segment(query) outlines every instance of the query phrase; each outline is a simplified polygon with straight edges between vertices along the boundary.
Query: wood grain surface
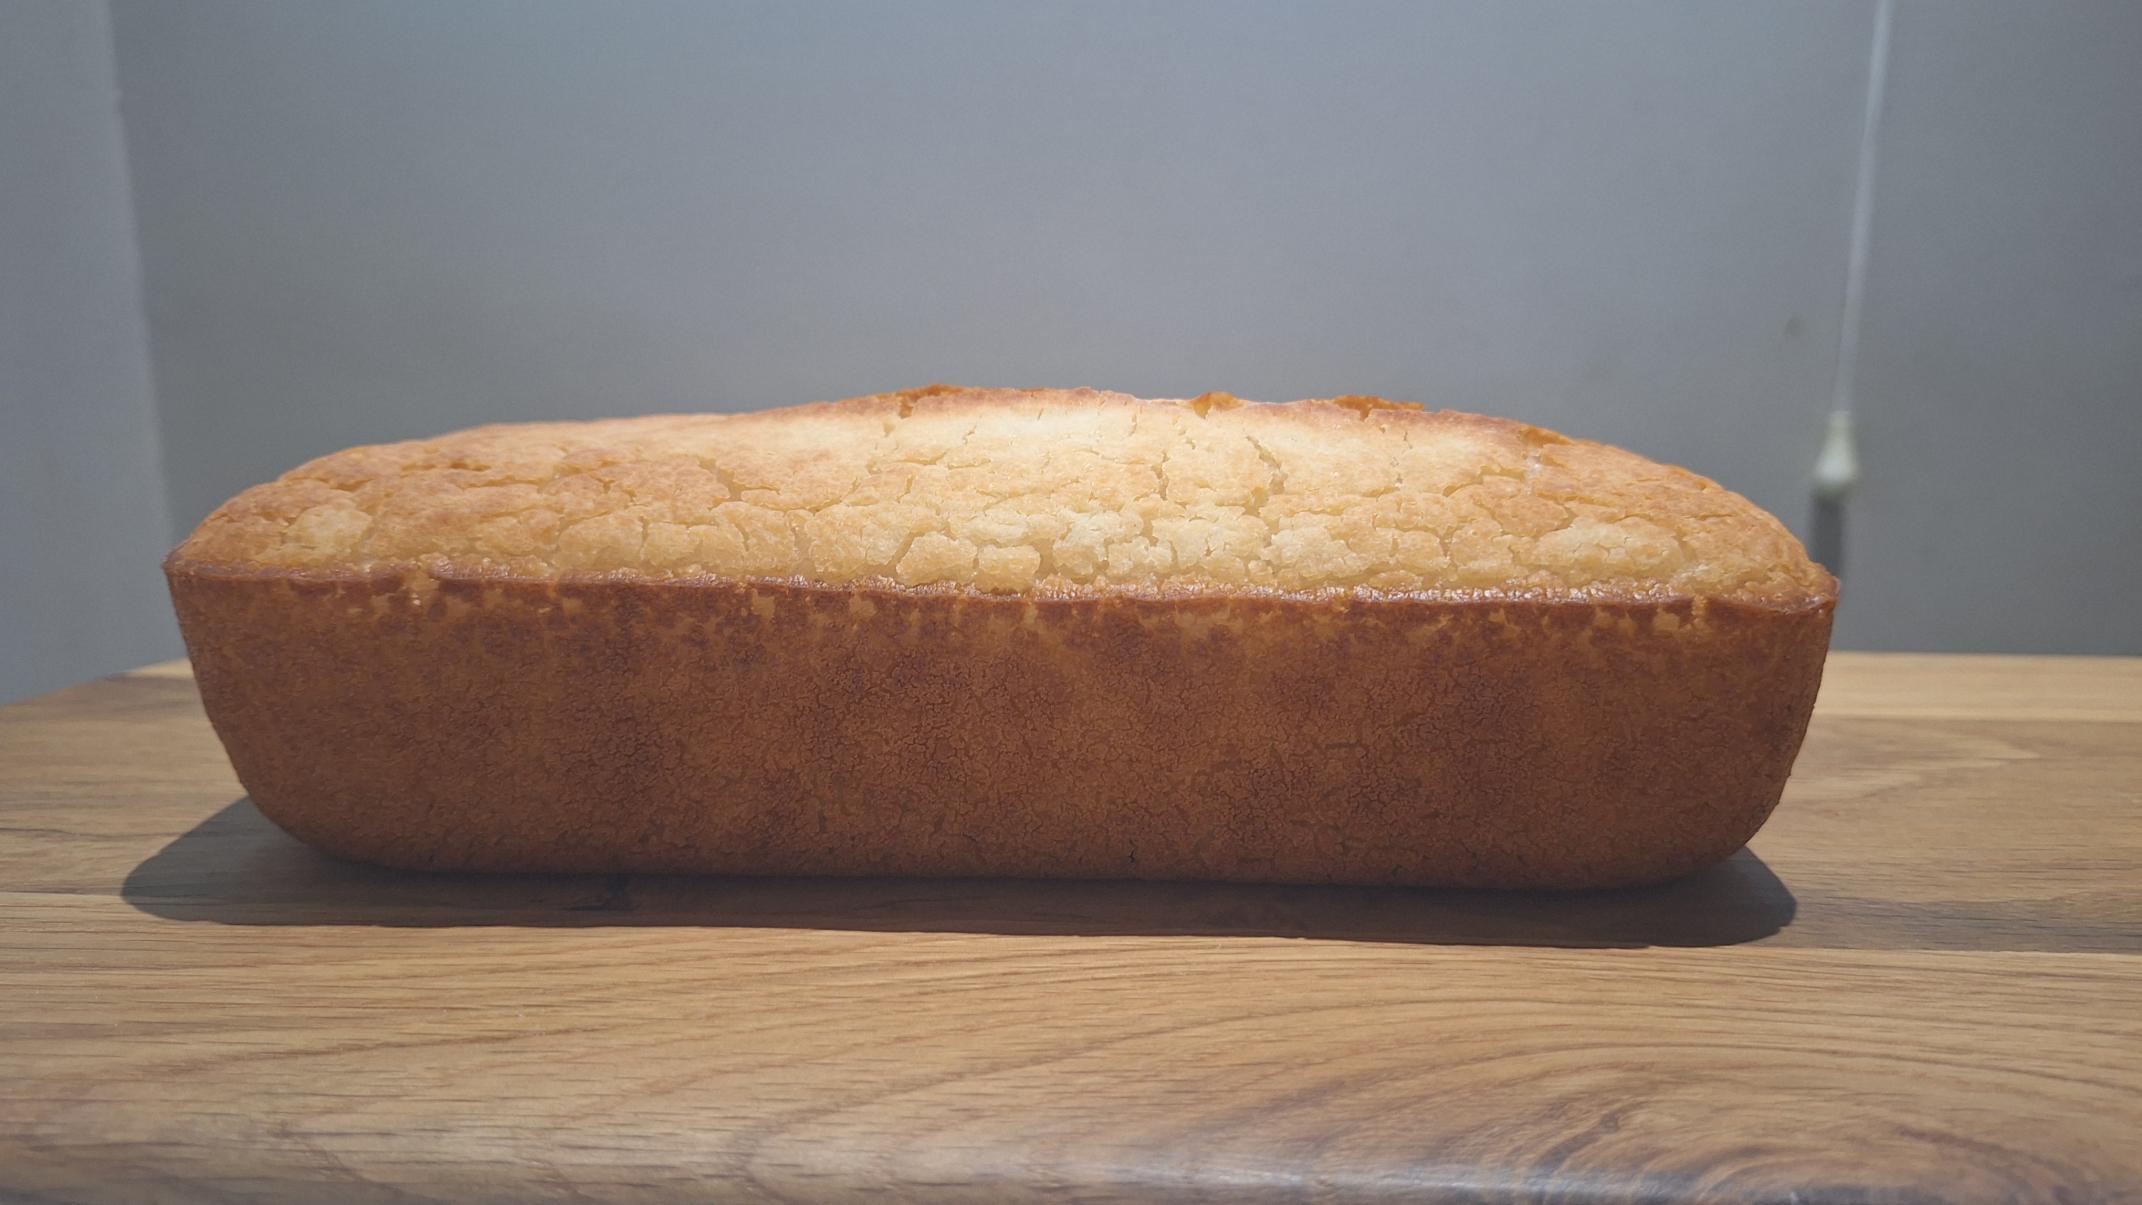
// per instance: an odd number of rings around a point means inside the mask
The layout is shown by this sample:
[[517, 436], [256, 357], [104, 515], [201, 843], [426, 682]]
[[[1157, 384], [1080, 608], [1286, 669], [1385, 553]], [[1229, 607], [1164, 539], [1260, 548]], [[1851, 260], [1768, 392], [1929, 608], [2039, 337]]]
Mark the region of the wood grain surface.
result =
[[327, 862], [278, 834], [241, 798], [182, 669], [158, 667], [0, 710], [0, 1201], [1015, 1200], [2142, 1201], [2142, 660], [1838, 656], [1787, 800], [1748, 853], [1689, 881], [1644, 891], [1554, 896], [1163, 884], [424, 877]]

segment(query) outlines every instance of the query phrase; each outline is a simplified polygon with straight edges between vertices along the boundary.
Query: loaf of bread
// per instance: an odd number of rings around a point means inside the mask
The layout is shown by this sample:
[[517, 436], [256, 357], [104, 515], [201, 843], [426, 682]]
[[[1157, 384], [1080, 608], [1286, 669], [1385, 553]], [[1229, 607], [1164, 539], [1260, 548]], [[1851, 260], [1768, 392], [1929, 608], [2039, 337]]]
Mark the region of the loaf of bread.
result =
[[336, 855], [406, 867], [500, 871], [1187, 878], [1291, 882], [1580, 887], [1660, 881], [1725, 857], [1747, 842], [1779, 799], [1816, 695], [1837, 587], [1774, 517], [1706, 479], [1617, 449], [1502, 420], [1349, 397], [1268, 406], [1217, 394], [1180, 402], [1097, 392], [932, 388], [758, 413], [499, 426], [327, 455], [227, 502], [165, 565], [206, 708], [251, 799], [294, 836]]

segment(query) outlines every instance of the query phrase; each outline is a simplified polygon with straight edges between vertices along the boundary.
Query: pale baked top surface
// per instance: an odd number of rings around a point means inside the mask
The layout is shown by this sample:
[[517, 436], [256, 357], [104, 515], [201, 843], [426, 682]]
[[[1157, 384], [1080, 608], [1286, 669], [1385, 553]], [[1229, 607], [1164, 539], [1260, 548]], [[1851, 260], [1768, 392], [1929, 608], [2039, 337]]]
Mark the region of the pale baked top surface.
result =
[[1724, 597], [1794, 606], [1830, 597], [1835, 585], [1777, 520], [1742, 497], [1688, 471], [1511, 421], [1454, 412], [1427, 413], [1358, 398], [1265, 405], [1212, 394], [1190, 403], [1092, 391], [935, 388], [753, 413], [489, 426], [426, 440], [355, 448], [312, 461], [223, 505], [173, 555], [175, 566], [336, 573], [397, 568], [534, 577], [606, 572], [656, 580], [714, 576], [1081, 595], [1126, 591], [1526, 592], [1531, 595]]

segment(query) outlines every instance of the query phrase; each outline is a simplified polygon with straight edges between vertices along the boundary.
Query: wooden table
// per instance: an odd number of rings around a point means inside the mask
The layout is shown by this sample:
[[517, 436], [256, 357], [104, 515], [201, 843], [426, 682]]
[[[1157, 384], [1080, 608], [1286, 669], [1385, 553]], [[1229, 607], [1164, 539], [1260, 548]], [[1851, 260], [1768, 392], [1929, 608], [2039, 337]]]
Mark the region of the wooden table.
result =
[[1653, 890], [1559, 897], [1181, 885], [423, 878], [326, 862], [279, 835], [240, 796], [181, 667], [157, 667], [0, 710], [0, 1200], [852, 1200], [889, 1187], [899, 1199], [1503, 1200], [2088, 1201], [2142, 1198], [2142, 661], [1838, 655], [1787, 801], [1750, 852], [1691, 881]]

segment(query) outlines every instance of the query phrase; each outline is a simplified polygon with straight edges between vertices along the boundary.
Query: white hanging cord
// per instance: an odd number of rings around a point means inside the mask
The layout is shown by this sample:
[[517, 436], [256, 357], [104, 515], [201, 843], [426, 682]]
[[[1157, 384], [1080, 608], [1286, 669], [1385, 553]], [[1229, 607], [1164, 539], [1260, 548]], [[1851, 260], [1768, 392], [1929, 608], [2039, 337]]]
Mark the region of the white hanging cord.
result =
[[1853, 425], [1865, 281], [1870, 242], [1879, 133], [1886, 96], [1894, 0], [1877, 0], [1859, 153], [1833, 406], [1827, 422], [1824, 442], [1814, 469], [1814, 493], [1819, 500], [1833, 502], [1845, 499], [1859, 483], [1860, 471]]

